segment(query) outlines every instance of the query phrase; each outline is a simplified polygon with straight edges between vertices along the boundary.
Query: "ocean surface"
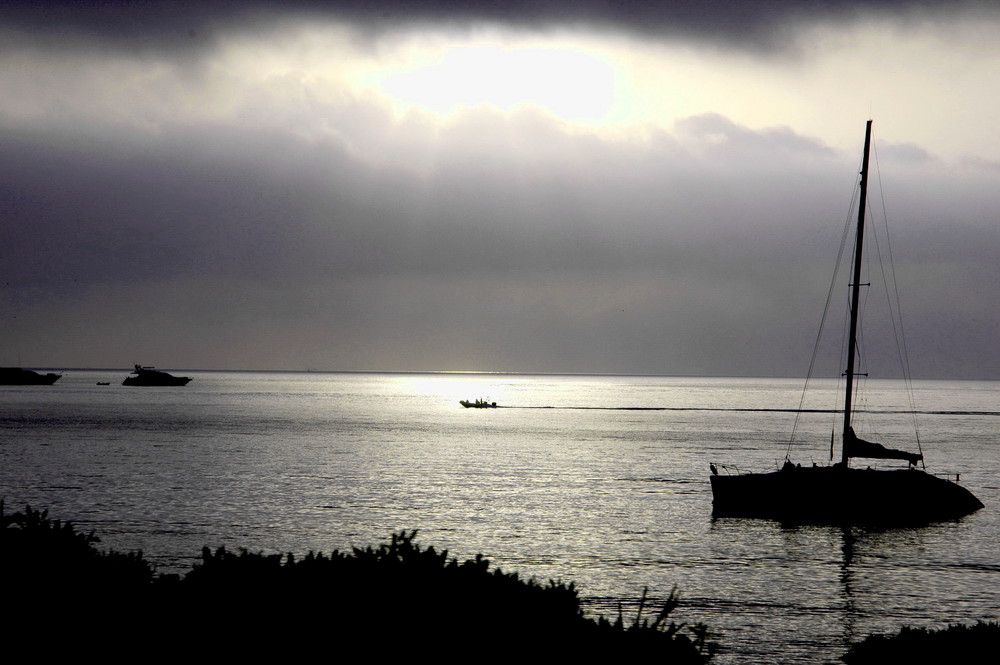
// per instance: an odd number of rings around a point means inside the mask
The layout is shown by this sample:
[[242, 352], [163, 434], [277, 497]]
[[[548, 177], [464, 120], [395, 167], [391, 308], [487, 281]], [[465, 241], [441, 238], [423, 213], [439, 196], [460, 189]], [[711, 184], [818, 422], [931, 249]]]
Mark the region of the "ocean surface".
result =
[[[929, 471], [960, 479], [987, 507], [958, 522], [913, 529], [878, 530], [783, 526], [771, 521], [711, 518], [710, 462], [756, 471], [772, 470], [788, 454], [803, 464], [828, 462], [831, 429], [838, 426], [835, 381], [815, 382], [797, 419], [803, 380], [437, 374], [174, 372], [194, 377], [187, 387], [141, 388], [120, 386], [128, 370], [71, 371], [49, 388], [0, 386], [0, 492], [9, 513], [28, 504], [97, 534], [104, 549], [141, 550], [163, 573], [188, 571], [204, 546], [297, 554], [379, 544], [400, 530], [418, 529], [418, 541], [463, 559], [481, 552], [496, 566], [525, 576], [575, 582], [591, 614], [632, 616], [645, 587], [655, 603], [676, 587], [683, 598], [675, 620], [706, 623], [723, 648], [716, 663], [836, 663], [850, 642], [873, 632], [1000, 618], [1000, 445], [1000, 383], [919, 381], [912, 384], [918, 431]], [[857, 433], [895, 447], [913, 449], [913, 419], [902, 383], [868, 384]], [[459, 399], [496, 400], [501, 409], [464, 409]]]

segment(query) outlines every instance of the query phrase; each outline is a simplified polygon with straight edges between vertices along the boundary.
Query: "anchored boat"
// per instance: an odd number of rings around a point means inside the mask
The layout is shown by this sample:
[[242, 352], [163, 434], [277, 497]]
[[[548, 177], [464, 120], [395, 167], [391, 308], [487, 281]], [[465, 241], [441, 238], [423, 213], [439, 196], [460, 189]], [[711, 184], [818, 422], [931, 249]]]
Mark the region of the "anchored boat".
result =
[[[968, 490], [956, 482], [930, 474], [915, 465], [924, 463], [922, 453], [897, 450], [859, 438], [854, 431], [852, 400], [855, 384], [858, 341], [860, 290], [872, 122], [868, 120], [866, 130], [861, 174], [851, 290], [851, 301], [840, 462], [827, 466], [800, 466], [787, 458], [780, 470], [764, 473], [721, 473], [713, 463], [710, 478], [713, 495], [713, 517], [763, 518], [802, 523], [912, 525], [957, 519], [981, 509], [984, 505]], [[907, 468], [891, 469], [851, 468], [851, 460], [856, 458], [905, 460]]]
[[41, 374], [32, 370], [23, 369], [19, 367], [4, 367], [0, 369], [0, 385], [52, 385], [63, 375], [52, 373]]
[[192, 379], [188, 377], [176, 377], [164, 371], [157, 370], [153, 367], [144, 367], [136, 364], [132, 374], [125, 378], [122, 385], [131, 386], [184, 386]]

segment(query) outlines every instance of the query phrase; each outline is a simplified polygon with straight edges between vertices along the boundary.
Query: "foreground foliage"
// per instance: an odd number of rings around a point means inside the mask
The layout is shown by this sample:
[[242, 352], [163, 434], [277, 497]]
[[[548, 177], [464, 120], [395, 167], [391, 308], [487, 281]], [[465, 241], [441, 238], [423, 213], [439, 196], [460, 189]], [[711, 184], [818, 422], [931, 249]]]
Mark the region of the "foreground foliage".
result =
[[1000, 644], [1000, 623], [980, 621], [973, 625], [953, 625], [941, 630], [904, 627], [898, 634], [891, 636], [873, 635], [852, 646], [841, 659], [849, 665], [881, 665], [891, 662], [914, 664], [927, 663], [970, 663], [987, 661], [996, 656], [997, 648]]
[[437, 657], [466, 657], [489, 660], [517, 655], [583, 659], [641, 657], [672, 663], [708, 663], [715, 651], [704, 626], [687, 626], [669, 620], [678, 603], [675, 592], [651, 618], [643, 618], [645, 592], [639, 615], [632, 621], [585, 618], [574, 585], [551, 580], [544, 584], [495, 569], [480, 555], [462, 562], [432, 547], [424, 549], [414, 541], [416, 532], [393, 534], [389, 543], [348, 552], [310, 553], [303, 557], [203, 549], [201, 561], [186, 576], [157, 575], [142, 555], [98, 552], [96, 539], [30, 508], [8, 516], [0, 502], [0, 573], [8, 608], [17, 608], [13, 623], [17, 629], [77, 640], [106, 655], [126, 655], [136, 648], [201, 656], [216, 655], [252, 657], [326, 654], [342, 656], [344, 648], [365, 649], [364, 654], [407, 659], [417, 652]]

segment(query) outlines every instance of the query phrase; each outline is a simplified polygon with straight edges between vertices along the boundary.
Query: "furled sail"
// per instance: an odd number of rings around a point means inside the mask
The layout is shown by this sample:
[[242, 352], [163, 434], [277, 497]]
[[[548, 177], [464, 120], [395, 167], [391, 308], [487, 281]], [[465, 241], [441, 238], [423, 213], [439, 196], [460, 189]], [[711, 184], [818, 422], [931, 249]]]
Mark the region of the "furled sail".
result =
[[844, 437], [844, 444], [847, 457], [856, 457], [886, 459], [897, 459], [906, 460], [910, 464], [915, 464], [923, 459], [922, 454], [887, 448], [880, 444], [866, 441], [857, 437], [852, 427], [849, 427]]

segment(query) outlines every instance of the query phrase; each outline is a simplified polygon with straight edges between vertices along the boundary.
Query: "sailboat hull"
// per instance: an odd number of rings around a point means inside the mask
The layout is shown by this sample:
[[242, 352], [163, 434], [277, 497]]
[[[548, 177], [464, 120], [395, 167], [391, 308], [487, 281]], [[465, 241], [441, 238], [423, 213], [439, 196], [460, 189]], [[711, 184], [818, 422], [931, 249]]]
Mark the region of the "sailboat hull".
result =
[[781, 470], [769, 473], [711, 476], [714, 517], [738, 517], [771, 519], [793, 523], [911, 525], [958, 519], [984, 506], [971, 492], [958, 484], [916, 469], [887, 470], [853, 469], [840, 466], [802, 468], [788, 465]]

